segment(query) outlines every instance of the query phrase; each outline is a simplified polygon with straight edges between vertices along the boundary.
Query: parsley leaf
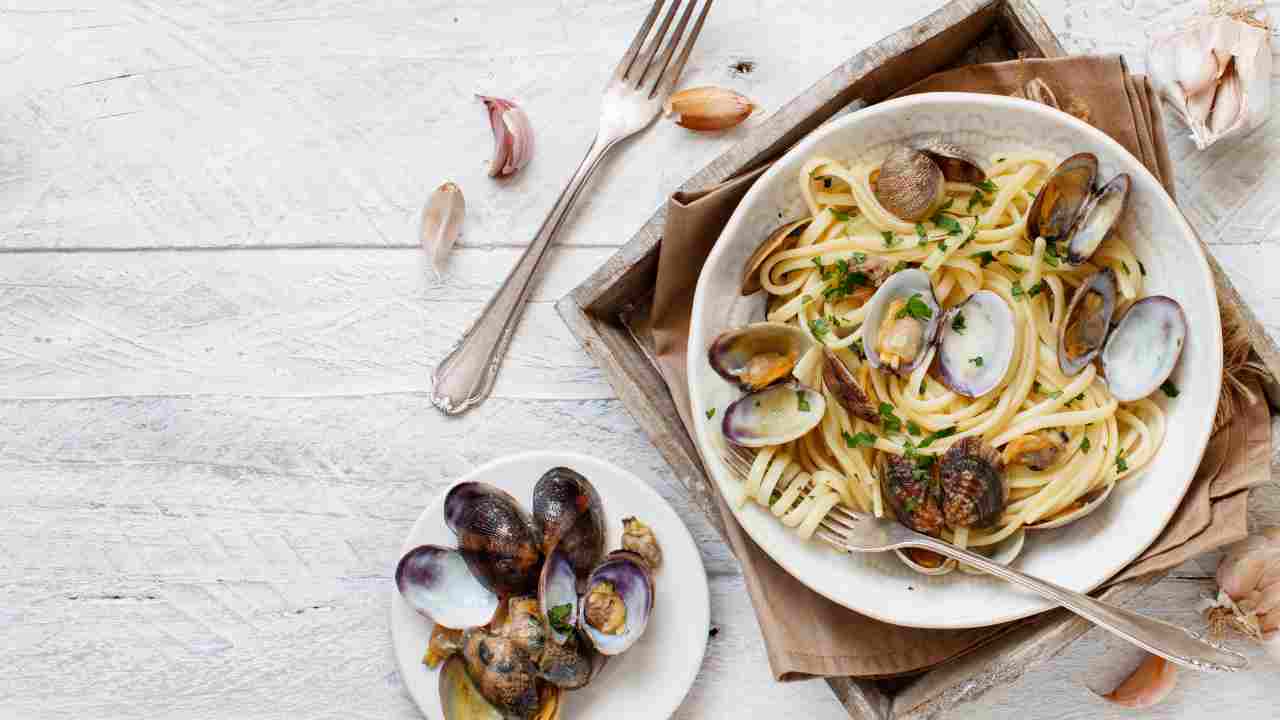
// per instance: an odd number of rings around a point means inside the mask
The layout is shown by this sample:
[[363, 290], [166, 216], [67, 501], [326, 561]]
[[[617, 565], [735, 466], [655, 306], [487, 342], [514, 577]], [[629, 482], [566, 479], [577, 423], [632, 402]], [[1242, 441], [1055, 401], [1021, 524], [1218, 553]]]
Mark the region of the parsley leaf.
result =
[[847, 431], [842, 431], [842, 436], [848, 448], [855, 449], [862, 447], [873, 447], [877, 439], [875, 435], [871, 433], [863, 431], [851, 436]]
[[706, 411], [706, 418], [709, 420], [715, 416], [717, 409], [713, 407]]
[[928, 241], [926, 230], [922, 223], [917, 222], [915, 226], [915, 232], [919, 239], [918, 244], [923, 245]]
[[1091, 443], [1088, 437], [1085, 437], [1082, 441], [1080, 445], [1080, 450], [1084, 453], [1088, 453], [1091, 448]]
[[886, 433], [900, 432], [902, 425], [901, 419], [896, 416], [893, 406], [885, 402], [881, 402], [878, 408], [882, 427]]
[[920, 293], [914, 293], [896, 315], [896, 319], [901, 319], [909, 316], [919, 320], [928, 320], [932, 317], [933, 313], [932, 309], [924, 302]]
[[972, 212], [975, 206], [976, 205], [985, 201], [985, 197], [980, 190], [975, 190], [968, 200], [967, 211]]
[[901, 242], [901, 239], [895, 236], [895, 234], [890, 231], [882, 231], [882, 236], [885, 248], [892, 248]]
[[1166, 380], [1160, 387], [1160, 388], [1168, 398], [1176, 398], [1180, 393], [1180, 391], [1174, 383], [1170, 380]]
[[1124, 457], [1124, 453], [1122, 452], [1117, 455], [1115, 462], [1117, 472], [1124, 472], [1128, 470], [1128, 466], [1127, 462]]
[[836, 221], [846, 222], [851, 218], [847, 212], [839, 211], [832, 211]]
[[932, 218], [932, 222], [939, 227], [944, 229], [951, 235], [959, 235], [963, 232], [963, 228], [957, 220], [949, 215], [945, 215], [940, 212]]
[[555, 606], [548, 611], [548, 622], [551, 628], [562, 634], [568, 634], [574, 631], [573, 626], [565, 622], [573, 608], [572, 602], [564, 604]]
[[965, 318], [964, 314], [962, 312], [958, 312], [951, 323], [952, 330], [959, 334], [963, 335], [966, 329]]
[[984, 364], [984, 360], [983, 356], [975, 356], [968, 361], [973, 364], [977, 367], [982, 367]]
[[983, 252], [971, 254], [971, 257], [979, 258], [981, 267], [984, 268], [996, 260], [993, 253], [990, 251], [983, 251]]
[[957, 426], [952, 426], [947, 428], [933, 432], [922, 441], [919, 446], [921, 448], [929, 447], [934, 441], [952, 436], [957, 432]]
[[1012, 284], [1012, 288], [1011, 292], [1012, 296], [1016, 298], [1025, 296], [1025, 292], [1019, 280], [1014, 280]]
[[864, 264], [867, 258], [867, 254], [860, 252], [854, 252], [851, 257], [854, 265], [858, 265], [860, 266]]
[[906, 424], [907, 426], [907, 431], [910, 435], [917, 436], [921, 435], [922, 432], [919, 426], [912, 420], [908, 420]]
[[811, 407], [804, 390], [797, 390], [796, 392], [799, 412], [807, 412], [811, 410]]
[[[984, 179], [984, 180], [976, 184], [976, 187], [988, 194], [997, 192], [998, 188], [990, 179]], [[1003, 161], [1003, 158], [998, 161]]]
[[817, 318], [810, 321], [809, 326], [813, 335], [820, 340], [830, 332], [830, 328], [825, 320], [821, 318]]
[[1033, 284], [1027, 291], [1028, 296], [1033, 297], [1037, 295], [1046, 289], [1045, 281], [1042, 279]]
[[854, 341], [852, 346], [856, 351], [858, 355], [861, 359], [866, 359], [866, 354], [861, 337], [857, 337]]

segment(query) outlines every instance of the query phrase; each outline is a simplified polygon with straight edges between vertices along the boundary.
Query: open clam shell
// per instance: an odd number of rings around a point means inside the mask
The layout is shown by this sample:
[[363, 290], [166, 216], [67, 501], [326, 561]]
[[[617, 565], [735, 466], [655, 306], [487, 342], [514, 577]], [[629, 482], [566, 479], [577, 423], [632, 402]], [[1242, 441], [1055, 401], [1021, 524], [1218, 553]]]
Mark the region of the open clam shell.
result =
[[446, 660], [440, 670], [438, 682], [438, 691], [444, 720], [505, 720], [504, 714], [485, 698], [467, 673], [465, 662], [460, 655], [453, 655]]
[[432, 545], [422, 545], [411, 550], [402, 557], [396, 568], [395, 581], [400, 594], [415, 611], [442, 626], [459, 630], [487, 625], [497, 613], [499, 598], [475, 578], [458, 550]]
[[939, 379], [947, 387], [958, 394], [971, 398], [981, 397], [992, 391], [1002, 383], [1012, 363], [1015, 350], [1017, 329], [1013, 311], [1001, 296], [991, 291], [978, 290], [963, 302], [949, 310], [941, 322], [936, 360]]
[[478, 628], [465, 632], [461, 657], [465, 665], [465, 673], [483, 698], [494, 706], [506, 718], [532, 718], [541, 705], [538, 689], [537, 668], [532, 660], [512, 639], [488, 633]]
[[1075, 224], [1069, 232], [1068, 251], [1068, 262], [1077, 266], [1087, 262], [1118, 225], [1127, 205], [1132, 180], [1128, 174], [1122, 173], [1112, 179], [1094, 193]]
[[808, 335], [798, 327], [779, 322], [757, 322], [722, 333], [713, 342], [708, 350], [708, 360], [713, 370], [722, 377], [747, 391], [759, 390], [782, 380], [790, 375], [800, 358], [812, 343]]
[[1059, 330], [1057, 354], [1060, 371], [1067, 376], [1077, 375], [1098, 355], [1106, 341], [1117, 300], [1117, 284], [1115, 274], [1109, 267], [1088, 277], [1075, 292]]
[[[580, 619], [580, 627], [597, 651], [604, 656], [618, 655], [633, 646], [644, 633], [654, 606], [655, 595], [652, 574], [647, 564], [639, 555], [626, 551], [618, 551], [611, 554], [591, 573]], [[609, 605], [620, 602], [623, 610], [620, 617]]]
[[539, 601], [543, 622], [547, 625], [548, 631], [555, 643], [564, 644], [570, 640], [574, 629], [578, 625], [580, 602], [577, 592], [577, 581], [573, 566], [565, 555], [556, 548], [547, 555], [539, 580]]
[[[889, 276], [867, 303], [867, 310], [861, 330], [863, 346], [868, 362], [873, 368], [885, 370], [906, 376], [922, 362], [937, 335], [942, 313], [935, 297], [929, 275], [920, 269], [906, 269]], [[913, 299], [922, 302], [927, 309], [928, 317], [904, 316], [899, 308], [901, 303], [908, 303]], [[892, 358], [887, 351], [893, 351]]]
[[557, 547], [573, 568], [580, 582], [584, 582], [591, 569], [600, 561], [604, 554], [606, 533], [602, 502], [595, 488], [585, 476], [567, 467], [554, 467], [543, 474], [535, 485], [532, 495], [532, 516], [534, 532], [540, 540], [542, 552], [547, 553]]
[[986, 180], [986, 175], [977, 156], [960, 146], [943, 140], [938, 137], [932, 137], [920, 144], [917, 149], [931, 159], [938, 167], [947, 181], [976, 184]]
[[748, 296], [761, 290], [760, 269], [764, 262], [775, 253], [787, 248], [795, 243], [808, 225], [812, 222], [814, 218], [810, 217], [786, 223], [770, 232], [748, 259], [745, 265], [741, 286], [741, 295]]
[[823, 381], [826, 388], [846, 411], [855, 416], [870, 422], [879, 422], [878, 408], [872, 405], [866, 393], [854, 374], [832, 349], [824, 347]]
[[1062, 511], [1031, 524], [1024, 525], [1027, 530], [1047, 530], [1062, 527], [1087, 516], [1103, 505], [1115, 487], [1115, 483], [1111, 482], [1082, 496]]
[[1080, 153], [1066, 158], [1051, 174], [1039, 191], [1027, 213], [1027, 233], [1029, 238], [1044, 237], [1048, 239], [1063, 239], [1077, 222], [1083, 209], [1090, 200], [1098, 171], [1098, 158], [1091, 153]]
[[825, 400], [822, 393], [797, 382], [773, 386], [745, 395], [727, 408], [722, 423], [722, 431], [729, 442], [744, 447], [766, 447], [792, 441], [802, 436], [821, 422], [825, 411]]
[[536, 581], [541, 554], [540, 547], [532, 527], [532, 518], [509, 493], [488, 484], [476, 482], [464, 482], [455, 486], [447, 493], [444, 504], [445, 523], [458, 537], [460, 551], [472, 573], [485, 587], [500, 595], [515, 595], [531, 588]]
[[1131, 402], [1150, 395], [1169, 378], [1180, 356], [1187, 333], [1185, 316], [1180, 305], [1168, 296], [1148, 296], [1130, 306], [1112, 331], [1101, 354], [1101, 361], [1108, 386], [1113, 396], [1123, 402]]
[[897, 217], [907, 221], [918, 221], [927, 217], [930, 211], [941, 202], [945, 194], [945, 178], [941, 169], [928, 155], [914, 148], [899, 144], [891, 150], [881, 165], [874, 188], [876, 198], [884, 208]]

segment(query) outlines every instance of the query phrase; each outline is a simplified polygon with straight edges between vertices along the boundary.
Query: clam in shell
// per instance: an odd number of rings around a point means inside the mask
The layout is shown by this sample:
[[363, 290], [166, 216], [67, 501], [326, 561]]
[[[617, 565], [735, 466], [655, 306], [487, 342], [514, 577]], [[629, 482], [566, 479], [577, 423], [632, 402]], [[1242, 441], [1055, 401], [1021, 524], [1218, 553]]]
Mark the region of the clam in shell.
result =
[[1077, 289], [1066, 311], [1065, 318], [1060, 327], [1058, 342], [1058, 361], [1060, 370], [1069, 377], [1077, 375], [1097, 356], [1105, 344], [1116, 305], [1118, 291], [1114, 271], [1107, 268], [1088, 277]]
[[1017, 339], [1017, 328], [1013, 311], [1001, 296], [988, 290], [978, 290], [963, 302], [949, 310], [941, 322], [936, 366], [939, 380], [952, 391], [967, 398], [981, 397], [995, 389], [1002, 383], [1012, 363]]
[[747, 391], [760, 390], [789, 377], [802, 355], [813, 344], [808, 335], [798, 327], [779, 322], [757, 322], [722, 333], [713, 341], [708, 351], [708, 361], [714, 371], [722, 377]]
[[904, 376], [910, 374], [925, 358], [937, 335], [942, 313], [935, 297], [929, 275], [920, 269], [905, 269], [890, 276], [879, 288], [866, 305], [866, 313], [861, 329], [864, 351], [871, 367]]
[[825, 400], [822, 393], [797, 382], [773, 386], [745, 395], [727, 408], [722, 423], [722, 431], [729, 442], [744, 447], [762, 447], [777, 445], [797, 439], [819, 424], [825, 412]]
[[530, 516], [510, 494], [491, 485], [477, 482], [464, 482], [455, 486], [445, 495], [444, 512], [446, 524], [459, 538], [459, 550], [475, 578], [488, 589], [500, 595], [517, 595], [531, 588], [536, 581], [541, 554]]
[[1156, 391], [1170, 376], [1180, 356], [1187, 333], [1185, 316], [1179, 304], [1167, 296], [1158, 295], [1144, 298], [1131, 305], [1112, 331], [1101, 354], [1101, 362], [1109, 389], [1114, 397], [1121, 402], [1131, 402], [1147, 396]]
[[925, 219], [932, 209], [941, 203], [945, 195], [945, 180], [942, 170], [928, 155], [906, 145], [898, 145], [891, 150], [881, 165], [874, 186], [875, 196], [883, 208], [901, 219], [913, 222]]

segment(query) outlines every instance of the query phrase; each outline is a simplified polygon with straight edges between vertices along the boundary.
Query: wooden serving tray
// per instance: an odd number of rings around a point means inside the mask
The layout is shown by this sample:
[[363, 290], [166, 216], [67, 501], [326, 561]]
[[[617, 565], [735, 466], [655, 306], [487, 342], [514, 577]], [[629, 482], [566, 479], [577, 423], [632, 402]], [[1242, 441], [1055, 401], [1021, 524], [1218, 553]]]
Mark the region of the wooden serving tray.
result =
[[[818, 126], [842, 112], [878, 102], [932, 73], [955, 66], [1020, 58], [1055, 57], [1066, 53], [1029, 0], [955, 0], [936, 12], [855, 55], [777, 111], [738, 143], [680, 186], [681, 191], [708, 187], [777, 157]], [[723, 535], [723, 522], [714, 503], [715, 488], [705, 474], [696, 447], [680, 423], [675, 406], [653, 361], [653, 342], [647, 323], [666, 213], [665, 206], [658, 209], [623, 248], [557, 304], [557, 310], [634, 417], [666, 459], [692, 499]], [[1026, 671], [1060, 652], [1090, 628], [1090, 623], [1059, 609], [1007, 627], [1004, 633], [963, 657], [911, 677], [886, 680], [835, 678], [826, 680], [851, 717], [871, 720], [939, 717], [996, 687], [1014, 682]], [[1225, 311], [1233, 312], [1250, 333], [1256, 354], [1280, 378], [1280, 353], [1209, 254]], [[1098, 596], [1125, 605], [1164, 576], [1157, 574], [1112, 586]]]

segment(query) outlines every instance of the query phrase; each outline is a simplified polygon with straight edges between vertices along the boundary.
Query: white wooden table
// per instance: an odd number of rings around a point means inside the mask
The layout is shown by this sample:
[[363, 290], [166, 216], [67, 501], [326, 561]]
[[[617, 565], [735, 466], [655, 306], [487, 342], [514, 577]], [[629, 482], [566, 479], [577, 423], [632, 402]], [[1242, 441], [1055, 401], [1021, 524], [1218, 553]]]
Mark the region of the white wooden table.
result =
[[[552, 303], [613, 252], [677, 183], [736, 141], [736, 133], [700, 137], [664, 122], [615, 157], [580, 207], [524, 320], [492, 400], [462, 419], [445, 419], [428, 404], [429, 372], [497, 287], [583, 151], [594, 127], [599, 88], [649, 0], [273, 0], [5, 0], [0, 11], [0, 512], [0, 716], [7, 718], [414, 718], [418, 713], [401, 686], [388, 643], [386, 612], [397, 548], [414, 518], [450, 479], [487, 459], [528, 448], [563, 447], [626, 463], [672, 500], [700, 541], [711, 583], [715, 637], [679, 717], [845, 717], [824, 683], [771, 683], [758, 630], [736, 566], [697, 511], [684, 506], [669, 471], [553, 312]], [[859, 48], [935, 9], [940, 0], [876, 3], [724, 0], [716, 5], [685, 82], [731, 86], [754, 97], [768, 113]], [[1180, 137], [1174, 143], [1181, 200], [1253, 308], [1280, 334], [1280, 292], [1268, 265], [1279, 262], [1280, 123], [1272, 122], [1241, 142], [1199, 154]], [[1097, 632], [984, 704], [976, 715], [1020, 720], [1123, 717], [1085, 690], [1127, 670]], [[1140, 68], [1145, 34], [1196, 6], [1159, 0], [1043, 0], [1040, 9], [1071, 51], [1122, 51]], [[1149, 717], [1273, 717], [1274, 665], [1256, 654], [1258, 671], [1231, 677], [1184, 676], [1173, 698]], [[476, 91], [522, 100], [538, 132], [537, 158], [516, 180], [499, 184], [484, 177], [492, 141]], [[470, 208], [464, 237], [443, 283], [431, 279], [416, 243], [417, 218], [428, 191], [446, 179], [462, 185]], [[1146, 611], [1190, 625], [1217, 559], [1186, 564], [1143, 599]], [[1280, 492], [1255, 492], [1254, 525], [1280, 521]]]

